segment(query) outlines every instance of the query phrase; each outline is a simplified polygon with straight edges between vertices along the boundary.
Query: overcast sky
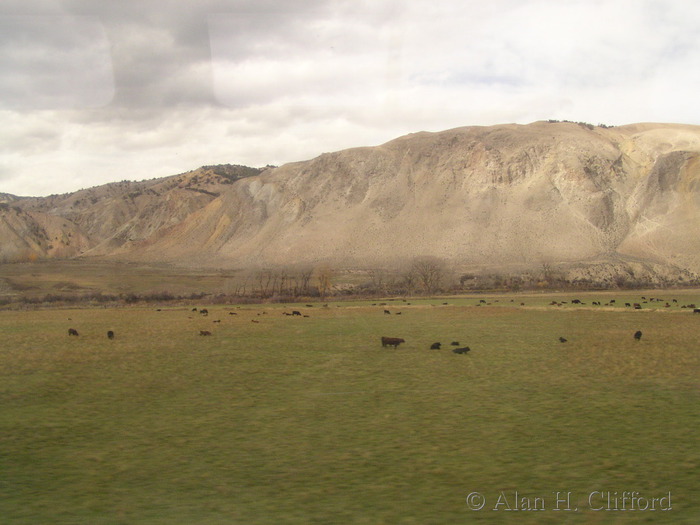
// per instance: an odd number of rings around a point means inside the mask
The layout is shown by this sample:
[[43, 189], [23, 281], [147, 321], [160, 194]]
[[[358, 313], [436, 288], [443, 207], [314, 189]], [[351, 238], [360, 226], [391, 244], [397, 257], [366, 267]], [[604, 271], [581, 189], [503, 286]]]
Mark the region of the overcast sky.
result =
[[700, 3], [689, 0], [43, 0], [1, 0], [0, 5], [0, 192], [22, 195], [49, 195], [125, 179], [136, 180], [177, 174], [207, 164], [231, 163], [258, 166], [310, 159], [322, 153], [351, 147], [377, 145], [401, 135], [422, 130], [437, 131], [454, 127], [558, 119], [615, 125], [646, 121], [700, 124]]

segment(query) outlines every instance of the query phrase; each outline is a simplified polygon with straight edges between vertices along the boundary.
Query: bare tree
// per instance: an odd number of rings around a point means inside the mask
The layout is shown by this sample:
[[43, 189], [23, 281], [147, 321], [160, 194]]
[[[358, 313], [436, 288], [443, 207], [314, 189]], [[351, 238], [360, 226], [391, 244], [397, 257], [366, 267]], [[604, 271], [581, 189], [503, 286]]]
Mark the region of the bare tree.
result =
[[319, 293], [322, 299], [326, 297], [330, 291], [332, 286], [332, 281], [333, 273], [331, 268], [326, 265], [322, 265], [316, 269], [316, 276], [318, 283], [318, 287]]
[[298, 274], [299, 278], [300, 292], [303, 295], [309, 295], [310, 291], [309, 287], [312, 275], [313, 275], [313, 267], [309, 266], [306, 266], [299, 269]]
[[414, 274], [417, 282], [423, 289], [425, 293], [430, 294], [439, 290], [446, 273], [445, 266], [442, 260], [434, 257], [421, 257], [414, 260], [411, 270]]
[[414, 295], [415, 288], [417, 284], [417, 276], [415, 270], [411, 267], [403, 276], [402, 282], [408, 296]]
[[258, 288], [258, 293], [261, 298], [265, 298], [269, 296], [270, 292], [270, 286], [273, 280], [273, 271], [269, 269], [261, 269], [256, 272], [255, 276], [255, 280], [257, 284]]

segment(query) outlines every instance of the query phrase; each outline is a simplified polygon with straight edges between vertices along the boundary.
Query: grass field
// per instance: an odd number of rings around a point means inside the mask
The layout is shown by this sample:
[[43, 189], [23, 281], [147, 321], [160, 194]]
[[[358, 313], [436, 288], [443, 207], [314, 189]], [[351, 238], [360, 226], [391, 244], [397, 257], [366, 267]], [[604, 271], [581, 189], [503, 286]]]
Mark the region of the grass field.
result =
[[[387, 306], [362, 302], [298, 305], [209, 306], [206, 318], [184, 307], [0, 311], [0, 522], [11, 524], [388, 524], [536, 523], [700, 523], [700, 316], [679, 305], [700, 301], [700, 292], [653, 292], [679, 301], [668, 308], [650, 302], [637, 311], [624, 307], [624, 302], [641, 302], [640, 293], [492, 296], [387, 302]], [[608, 492], [621, 508], [623, 493], [637, 493], [637, 506], [667, 507], [669, 491], [671, 510], [606, 510]], [[406, 339], [398, 349], [380, 347], [382, 335]], [[550, 306], [550, 302], [580, 297], [587, 305]], [[451, 340], [472, 348], [467, 356], [451, 353]], [[591, 307], [591, 301], [617, 299], [614, 306]], [[80, 337], [67, 336], [69, 326], [79, 330]], [[296, 309], [309, 317], [282, 315]], [[536, 506], [544, 511], [506, 510]], [[640, 342], [632, 338], [636, 329], [644, 332]], [[427, 349], [440, 340], [443, 350]]]

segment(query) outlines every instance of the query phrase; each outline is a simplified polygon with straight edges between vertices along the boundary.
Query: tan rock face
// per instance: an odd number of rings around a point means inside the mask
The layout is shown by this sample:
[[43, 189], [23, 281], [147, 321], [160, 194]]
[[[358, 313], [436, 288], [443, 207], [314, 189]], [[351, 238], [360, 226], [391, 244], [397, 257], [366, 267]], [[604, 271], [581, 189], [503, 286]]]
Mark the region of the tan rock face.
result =
[[700, 127], [668, 124], [638, 124], [612, 128], [588, 127], [572, 123], [537, 122], [526, 126], [514, 125], [460, 128], [437, 133], [415, 133], [378, 146], [324, 154], [309, 161], [289, 164], [226, 184], [217, 181], [187, 189], [173, 177], [147, 187], [153, 191], [138, 202], [124, 203], [123, 194], [114, 193], [110, 206], [73, 213], [57, 205], [12, 203], [46, 214], [70, 218], [91, 244], [87, 253], [138, 260], [235, 266], [327, 262], [348, 267], [394, 265], [416, 256], [433, 255], [460, 265], [537, 265], [543, 262], [572, 263], [626, 256], [700, 272]]

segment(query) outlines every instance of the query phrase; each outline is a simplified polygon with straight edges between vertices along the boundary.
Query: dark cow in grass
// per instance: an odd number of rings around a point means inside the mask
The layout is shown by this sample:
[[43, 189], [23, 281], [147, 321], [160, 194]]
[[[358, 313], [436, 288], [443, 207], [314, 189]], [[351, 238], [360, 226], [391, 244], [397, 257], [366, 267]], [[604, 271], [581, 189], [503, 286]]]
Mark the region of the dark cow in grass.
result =
[[453, 349], [453, 353], [460, 354], [465, 354], [469, 352], [471, 348], [467, 347], [463, 347], [461, 348], [457, 348]]
[[77, 336], [79, 335], [77, 331], [78, 330], [72, 329], [74, 328], [69, 328], [68, 331], [68, 335], [71, 336]]
[[113, 331], [111, 330], [110, 329], [107, 333], [107, 338], [111, 340], [114, 339], [115, 335]]
[[382, 346], [384, 347], [388, 346], [392, 346], [396, 349], [400, 344], [405, 342], [405, 340], [401, 338], [387, 337], [381, 337]]
[[439, 342], [434, 342], [430, 347], [430, 349], [441, 349], [441, 343]]
[[634, 339], [638, 341], [642, 338], [642, 332], [640, 331], [636, 331], [634, 335]]

